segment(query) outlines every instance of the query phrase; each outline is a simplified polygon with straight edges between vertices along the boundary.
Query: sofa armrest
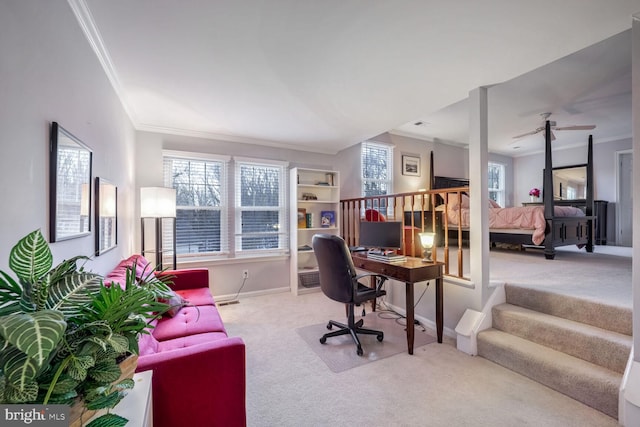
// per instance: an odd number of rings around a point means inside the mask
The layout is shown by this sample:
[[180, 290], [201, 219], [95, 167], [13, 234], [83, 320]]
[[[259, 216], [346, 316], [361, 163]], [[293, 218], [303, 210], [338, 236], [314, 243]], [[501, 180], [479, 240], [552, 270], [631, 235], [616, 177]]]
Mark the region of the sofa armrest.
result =
[[170, 276], [173, 283], [169, 286], [174, 290], [181, 290], [197, 288], [209, 288], [209, 271], [205, 268], [200, 269], [190, 269], [170, 270], [166, 270], [158, 273], [158, 277], [166, 276]]
[[138, 358], [137, 372], [153, 369], [152, 389], [153, 387], [153, 411], [154, 427], [186, 425], [199, 426], [212, 425], [245, 427], [246, 423], [246, 409], [245, 344], [239, 336], [218, 340], [144, 356]]

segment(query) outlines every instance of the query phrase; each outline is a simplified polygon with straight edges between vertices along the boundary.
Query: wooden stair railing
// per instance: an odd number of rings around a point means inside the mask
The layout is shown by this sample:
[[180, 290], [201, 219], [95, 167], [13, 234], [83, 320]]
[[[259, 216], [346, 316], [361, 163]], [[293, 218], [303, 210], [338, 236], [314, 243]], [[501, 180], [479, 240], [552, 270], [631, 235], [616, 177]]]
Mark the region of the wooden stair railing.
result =
[[[421, 257], [422, 251], [417, 233], [425, 231], [434, 231], [439, 239], [432, 249], [432, 259], [438, 261], [438, 245], [443, 245], [442, 254], [443, 258], [445, 275], [466, 279], [463, 274], [462, 224], [455, 226], [457, 230], [457, 274], [451, 274], [449, 267], [449, 224], [448, 217], [443, 213], [447, 211], [448, 200], [456, 198], [460, 207], [462, 200], [462, 193], [469, 191], [467, 187], [452, 188], [421, 191], [346, 199], [340, 200], [341, 219], [340, 226], [340, 233], [349, 246], [359, 246], [359, 228], [360, 222], [365, 220], [365, 213], [366, 209], [372, 209], [384, 215], [387, 220], [403, 222], [403, 253], [408, 256]], [[434, 208], [434, 199], [439, 199], [440, 203]]]

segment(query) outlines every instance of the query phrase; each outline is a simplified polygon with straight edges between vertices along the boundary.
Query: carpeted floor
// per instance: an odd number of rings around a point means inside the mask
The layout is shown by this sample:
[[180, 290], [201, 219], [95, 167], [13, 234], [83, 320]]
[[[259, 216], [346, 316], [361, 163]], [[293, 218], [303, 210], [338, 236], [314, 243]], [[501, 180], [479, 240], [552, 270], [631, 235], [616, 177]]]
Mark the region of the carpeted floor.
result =
[[295, 330], [302, 327], [344, 317], [344, 307], [330, 300], [318, 292], [299, 296], [283, 293], [241, 299], [239, 304], [219, 307], [229, 335], [242, 337], [246, 344], [247, 394], [247, 418], [249, 427], [276, 426], [336, 426], [351, 425], [384, 426], [428, 426], [432, 427], [471, 426], [511, 427], [515, 426], [550, 427], [618, 426], [617, 421], [585, 405], [485, 359], [469, 356], [457, 350], [454, 342], [446, 337], [443, 344], [434, 343], [417, 348], [413, 356], [404, 351], [386, 358], [338, 373], [332, 372]]
[[[296, 330], [301, 337], [314, 352], [328, 367], [332, 371], [337, 373], [369, 363], [407, 351], [407, 343], [405, 326], [396, 321], [396, 317], [384, 312], [367, 313], [364, 319], [364, 327], [385, 332], [383, 342], [378, 342], [375, 335], [363, 335], [359, 336], [364, 353], [361, 357], [356, 354], [356, 347], [350, 334], [328, 338], [325, 344], [319, 343], [319, 337], [330, 331], [326, 329], [327, 322], [301, 327]], [[428, 334], [425, 330], [417, 327], [414, 336], [414, 349], [436, 341], [436, 336]], [[333, 320], [345, 323], [347, 319], [337, 318]], [[356, 322], [361, 318], [356, 317]]]

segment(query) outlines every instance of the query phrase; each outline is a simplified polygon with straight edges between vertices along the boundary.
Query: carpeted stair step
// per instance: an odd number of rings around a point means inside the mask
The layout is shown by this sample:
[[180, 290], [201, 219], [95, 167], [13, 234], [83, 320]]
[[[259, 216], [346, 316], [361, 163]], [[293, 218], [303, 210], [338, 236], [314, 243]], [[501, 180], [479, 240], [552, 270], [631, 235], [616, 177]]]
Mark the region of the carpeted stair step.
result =
[[553, 389], [617, 419], [618, 409], [618, 390], [622, 379], [622, 375], [605, 368], [502, 331], [494, 329], [489, 329], [479, 333], [477, 338], [478, 354], [483, 357], [530, 378]]
[[632, 345], [632, 337], [593, 326], [542, 313], [506, 303], [493, 307], [493, 328], [503, 331], [592, 363], [622, 374], [625, 369]]
[[627, 335], [632, 336], [632, 312], [631, 308], [617, 307], [582, 298], [550, 292], [519, 285], [505, 284], [506, 302], [508, 303], [555, 316], [583, 323]]

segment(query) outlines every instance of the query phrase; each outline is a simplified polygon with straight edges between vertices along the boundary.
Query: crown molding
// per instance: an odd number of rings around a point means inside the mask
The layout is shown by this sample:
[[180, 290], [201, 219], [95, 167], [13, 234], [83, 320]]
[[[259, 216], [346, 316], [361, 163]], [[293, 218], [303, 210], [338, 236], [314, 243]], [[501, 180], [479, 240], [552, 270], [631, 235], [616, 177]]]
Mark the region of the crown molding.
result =
[[112, 86], [126, 113], [132, 122], [134, 128], [137, 128], [138, 121], [134, 109], [126, 100], [125, 92], [123, 89], [108, 51], [104, 43], [88, 6], [85, 0], [67, 0], [90, 46], [96, 55], [106, 75]]

